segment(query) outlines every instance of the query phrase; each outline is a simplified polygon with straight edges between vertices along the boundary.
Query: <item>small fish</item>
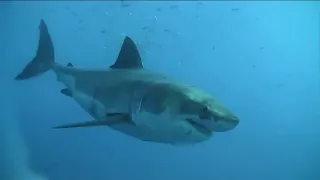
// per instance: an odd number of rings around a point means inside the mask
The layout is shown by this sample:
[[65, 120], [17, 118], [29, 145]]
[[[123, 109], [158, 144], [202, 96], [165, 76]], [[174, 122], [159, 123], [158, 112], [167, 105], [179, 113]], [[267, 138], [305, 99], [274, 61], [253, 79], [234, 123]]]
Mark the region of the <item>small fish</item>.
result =
[[171, 5], [170, 8], [172, 9], [176, 9], [180, 7], [179, 5]]
[[77, 29], [80, 31], [87, 29], [86, 28], [82, 26], [81, 26]]
[[78, 17], [78, 14], [72, 11], [71, 10], [71, 13], [74, 17]]
[[128, 7], [129, 7], [133, 4], [126, 4], [122, 3], [121, 7], [125, 8]]

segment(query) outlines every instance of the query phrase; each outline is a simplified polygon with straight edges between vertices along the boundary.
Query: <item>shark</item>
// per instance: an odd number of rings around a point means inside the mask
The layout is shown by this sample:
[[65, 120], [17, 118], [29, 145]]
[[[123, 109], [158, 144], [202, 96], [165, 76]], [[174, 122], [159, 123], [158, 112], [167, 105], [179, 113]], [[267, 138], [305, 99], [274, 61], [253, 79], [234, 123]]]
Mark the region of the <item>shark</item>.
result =
[[41, 75], [48, 71], [53, 71], [57, 78], [57, 81], [63, 84], [66, 88], [61, 89], [60, 93], [74, 100], [84, 110], [93, 118], [81, 121], [72, 121], [53, 127], [56, 129], [62, 129], [88, 127], [107, 127], [135, 138], [143, 141], [176, 145], [183, 144], [193, 144], [205, 141], [213, 137], [214, 133], [226, 132], [235, 128], [239, 123], [239, 118], [225, 106], [221, 104], [218, 100], [208, 93], [196, 87], [174, 79], [162, 74], [149, 70], [144, 67], [139, 51], [134, 41], [129, 36], [125, 36], [119, 53], [115, 62], [110, 66], [103, 69], [91, 69], [77, 68], [71, 63], [64, 65], [60, 64], [55, 61], [55, 57], [54, 44], [45, 21], [41, 19], [40, 24], [38, 28], [40, 33], [36, 55], [22, 70], [14, 79], [20, 81], [30, 79]]

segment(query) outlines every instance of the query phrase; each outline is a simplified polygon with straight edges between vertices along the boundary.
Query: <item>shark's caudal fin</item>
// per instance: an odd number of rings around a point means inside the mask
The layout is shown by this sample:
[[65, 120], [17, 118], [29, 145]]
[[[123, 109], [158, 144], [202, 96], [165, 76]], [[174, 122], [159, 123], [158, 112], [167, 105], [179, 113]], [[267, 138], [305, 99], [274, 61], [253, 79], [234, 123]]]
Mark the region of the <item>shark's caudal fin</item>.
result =
[[110, 68], [115, 69], [136, 69], [143, 68], [143, 63], [142, 65], [141, 57], [137, 48], [134, 42], [130, 37], [126, 36], [123, 43], [120, 51], [118, 55], [118, 57], [116, 61]]
[[40, 75], [49, 70], [50, 70], [54, 63], [54, 50], [53, 43], [46, 24], [45, 24], [44, 20], [41, 20], [39, 27], [40, 33], [40, 35], [38, 43], [38, 47], [36, 56], [32, 59], [32, 61], [28, 63], [21, 73], [18, 74], [15, 78], [15, 80], [24, 80]]

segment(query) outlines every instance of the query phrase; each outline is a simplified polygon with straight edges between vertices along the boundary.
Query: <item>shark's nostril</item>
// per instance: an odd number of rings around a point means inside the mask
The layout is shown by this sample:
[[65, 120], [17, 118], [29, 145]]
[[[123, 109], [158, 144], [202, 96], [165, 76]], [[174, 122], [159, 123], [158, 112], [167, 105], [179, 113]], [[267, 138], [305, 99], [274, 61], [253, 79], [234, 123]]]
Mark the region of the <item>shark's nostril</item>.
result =
[[235, 116], [233, 116], [232, 120], [233, 118], [233, 120], [238, 122], [239, 124], [239, 118]]
[[238, 118], [234, 116], [232, 119], [233, 121], [234, 126], [237, 126], [239, 123], [239, 119]]

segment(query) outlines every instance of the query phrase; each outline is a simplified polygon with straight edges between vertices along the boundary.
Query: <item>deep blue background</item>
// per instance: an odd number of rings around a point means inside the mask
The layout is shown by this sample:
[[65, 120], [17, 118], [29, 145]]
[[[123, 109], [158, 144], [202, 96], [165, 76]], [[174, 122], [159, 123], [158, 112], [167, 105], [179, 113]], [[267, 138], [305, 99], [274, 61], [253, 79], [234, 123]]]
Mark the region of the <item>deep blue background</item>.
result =
[[20, 2], [0, 2], [0, 56], [2, 77], [14, 77], [31, 59], [35, 53], [39, 34], [38, 27], [41, 17], [46, 21], [54, 41], [57, 62], [64, 64], [71, 62], [77, 67], [86, 68], [105, 68], [112, 64], [117, 55], [123, 39], [123, 34], [131, 36], [138, 44], [146, 67], [198, 86], [210, 92], [237, 114], [242, 121], [234, 131], [216, 134], [210, 141], [195, 146], [177, 147], [142, 142], [105, 127], [61, 130], [52, 130], [51, 127], [65, 122], [92, 120], [74, 101], [58, 93], [63, 86], [55, 81], [55, 77], [52, 72], [28, 81], [18, 82], [11, 82], [11, 89], [1, 92], [13, 98], [18, 120], [29, 151], [32, 168], [47, 175], [50, 180], [291, 180], [320, 180], [320, 118], [319, 9], [319, 2], [126, 2], [122, 4], [118, 2]]

